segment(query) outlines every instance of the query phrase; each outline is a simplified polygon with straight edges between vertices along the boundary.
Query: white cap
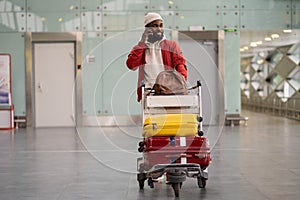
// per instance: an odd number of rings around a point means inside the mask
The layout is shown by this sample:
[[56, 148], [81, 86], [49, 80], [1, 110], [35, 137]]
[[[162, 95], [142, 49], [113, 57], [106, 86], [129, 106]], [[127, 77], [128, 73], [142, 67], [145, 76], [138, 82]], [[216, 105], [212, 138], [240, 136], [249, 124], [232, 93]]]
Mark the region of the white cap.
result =
[[162, 17], [157, 13], [151, 12], [149, 12], [146, 16], [145, 14], [144, 26], [145, 26], [150, 23], [156, 20], [161, 20], [163, 21]]

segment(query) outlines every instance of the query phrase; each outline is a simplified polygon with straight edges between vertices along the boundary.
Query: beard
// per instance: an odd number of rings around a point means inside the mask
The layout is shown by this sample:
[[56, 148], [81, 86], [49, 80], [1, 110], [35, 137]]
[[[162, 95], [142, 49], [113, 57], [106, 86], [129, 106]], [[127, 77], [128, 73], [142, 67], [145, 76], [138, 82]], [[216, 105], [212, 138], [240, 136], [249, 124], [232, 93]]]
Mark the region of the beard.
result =
[[149, 34], [148, 37], [148, 42], [153, 43], [157, 41], [160, 41], [164, 36], [164, 32], [163, 31], [161, 32], [153, 32], [153, 34]]

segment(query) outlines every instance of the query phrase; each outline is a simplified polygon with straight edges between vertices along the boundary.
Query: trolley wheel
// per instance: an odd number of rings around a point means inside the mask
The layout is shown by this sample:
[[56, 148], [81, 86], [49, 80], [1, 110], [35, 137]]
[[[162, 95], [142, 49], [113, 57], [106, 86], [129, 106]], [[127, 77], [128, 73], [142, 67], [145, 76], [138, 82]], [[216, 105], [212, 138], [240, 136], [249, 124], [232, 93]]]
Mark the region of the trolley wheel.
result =
[[148, 184], [150, 188], [154, 188], [154, 183], [152, 179], [153, 178], [148, 178]]
[[199, 188], [205, 188], [206, 186], [207, 179], [203, 177], [197, 177], [198, 183]]
[[144, 181], [146, 180], [138, 180], [140, 190], [143, 190], [144, 188]]
[[145, 144], [145, 142], [143, 141], [141, 141], [137, 144], [140, 146], [144, 146]]
[[180, 193], [181, 183], [172, 183], [172, 187], [174, 191], [176, 197], [179, 197], [180, 195]]
[[137, 176], [137, 180], [139, 184], [139, 187], [141, 190], [144, 189], [144, 182], [146, 179], [146, 174], [144, 173], [138, 173]]

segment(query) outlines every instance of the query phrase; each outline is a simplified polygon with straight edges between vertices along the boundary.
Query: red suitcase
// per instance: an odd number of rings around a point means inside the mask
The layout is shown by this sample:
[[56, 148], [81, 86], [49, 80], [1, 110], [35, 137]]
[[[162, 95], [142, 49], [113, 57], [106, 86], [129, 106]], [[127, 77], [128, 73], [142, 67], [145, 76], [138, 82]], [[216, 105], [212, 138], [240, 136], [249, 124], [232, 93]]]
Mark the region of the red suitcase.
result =
[[199, 164], [203, 171], [209, 164], [211, 159], [210, 156], [210, 149], [208, 141], [205, 137], [192, 136], [188, 137], [151, 137], [144, 140], [145, 147], [144, 154], [144, 159], [145, 169], [148, 170], [152, 167], [157, 164], [166, 164], [179, 163], [183, 164], [192, 163]]

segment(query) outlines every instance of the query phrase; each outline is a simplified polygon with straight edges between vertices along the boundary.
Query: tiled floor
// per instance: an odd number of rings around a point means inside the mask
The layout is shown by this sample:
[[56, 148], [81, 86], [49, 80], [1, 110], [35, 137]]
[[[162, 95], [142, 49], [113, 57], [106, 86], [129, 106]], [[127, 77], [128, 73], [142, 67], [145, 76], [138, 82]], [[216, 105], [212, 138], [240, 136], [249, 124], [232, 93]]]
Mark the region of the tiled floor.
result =
[[[94, 128], [63, 128], [19, 129], [12, 132], [6, 131], [0, 131], [0, 200], [32, 200], [39, 199], [46, 200], [61, 199], [65, 200], [88, 199], [126, 199], [130, 200], [137, 199], [174, 199], [174, 194], [171, 186], [161, 183], [156, 183], [154, 190], [146, 186], [144, 190], [140, 192], [136, 179], [136, 158], [141, 155], [137, 151], [137, 144], [141, 137], [141, 127]], [[235, 199], [252, 200], [300, 199], [300, 122], [283, 118], [246, 111], [242, 114], [249, 117], [248, 126], [205, 127], [212, 149], [212, 162], [209, 168], [209, 178], [206, 189], [199, 189], [196, 183], [196, 179], [188, 179], [183, 185], [180, 199], [194, 199], [231, 200]]]

